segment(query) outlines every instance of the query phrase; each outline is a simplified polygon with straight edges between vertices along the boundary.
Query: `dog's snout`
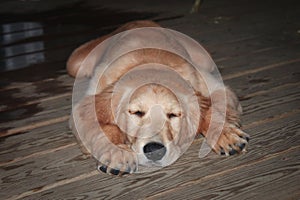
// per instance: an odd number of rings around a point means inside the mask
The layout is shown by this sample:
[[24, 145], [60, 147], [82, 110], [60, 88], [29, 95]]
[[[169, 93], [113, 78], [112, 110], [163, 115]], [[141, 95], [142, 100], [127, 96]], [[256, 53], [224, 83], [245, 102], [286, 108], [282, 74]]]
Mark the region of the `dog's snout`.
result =
[[145, 156], [150, 160], [154, 161], [161, 160], [164, 156], [166, 152], [166, 148], [163, 144], [154, 142], [153, 142], [146, 144], [143, 149]]

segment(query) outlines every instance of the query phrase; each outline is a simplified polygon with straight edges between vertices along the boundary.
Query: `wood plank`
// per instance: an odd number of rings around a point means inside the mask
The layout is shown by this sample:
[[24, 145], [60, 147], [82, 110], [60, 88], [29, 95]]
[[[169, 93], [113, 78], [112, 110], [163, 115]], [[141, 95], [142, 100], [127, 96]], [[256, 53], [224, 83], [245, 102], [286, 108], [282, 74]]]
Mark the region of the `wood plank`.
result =
[[223, 62], [219, 65], [219, 69], [223, 75], [224, 80], [232, 79], [243, 75], [256, 73], [265, 70], [283, 66], [294, 63], [299, 62], [299, 55], [300, 45], [291, 49], [291, 51], [284, 53], [275, 49], [274, 51], [259, 53], [250, 56], [248, 55], [242, 56], [235, 60], [227, 60]]
[[285, 44], [277, 43], [271, 40], [267, 40], [264, 36], [258, 36], [258, 37], [246, 39], [238, 41], [235, 41], [231, 43], [226, 43], [221, 45], [213, 46], [208, 46], [208, 50], [217, 66], [221, 65], [224, 69], [223, 62], [223, 61], [233, 59], [238, 59], [239, 57], [243, 57], [247, 56], [252, 57], [254, 58], [260, 54], [264, 54], [265, 52], [267, 53], [271, 51], [275, 52], [276, 51], [283, 51], [288, 48], [292, 47], [296, 47], [300, 45], [300, 41], [299, 43], [295, 42], [291, 43], [287, 41], [286, 42]]
[[[257, 126], [248, 131], [250, 132], [257, 131], [255, 135], [252, 135], [250, 148], [247, 154], [240, 156], [235, 156], [226, 158], [211, 154], [207, 157], [200, 160], [198, 157], [199, 144], [193, 144], [187, 152], [175, 163], [161, 170], [151, 173], [147, 173], [134, 175], [124, 178], [112, 178], [106, 175], [92, 175], [87, 178], [76, 181], [48, 190], [42, 190], [38, 191], [34, 190], [29, 191], [25, 194], [29, 195], [27, 199], [33, 199], [48, 198], [52, 199], [71, 198], [81, 197], [85, 199], [110, 198], [127, 199], [125, 198], [136, 199], [141, 199], [148, 196], [171, 190], [176, 190], [176, 188], [186, 184], [188, 185], [196, 179], [208, 177], [212, 176], [217, 173], [225, 173], [221, 175], [223, 176], [232, 171], [227, 169], [239, 168], [241, 170], [249, 165], [253, 165], [261, 160], [267, 159], [274, 154], [275, 155], [291, 147], [299, 145], [299, 135], [297, 131], [299, 127], [298, 121], [300, 114], [298, 114]], [[282, 140], [287, 142], [283, 146]], [[87, 174], [92, 174], [95, 172], [91, 171]]]
[[[22, 132], [25, 132], [31, 129], [40, 126], [36, 124], [41, 123], [45, 125], [53, 123], [57, 120], [59, 120], [55, 123], [62, 121], [64, 121], [68, 120], [68, 115], [70, 114], [71, 110], [71, 102], [70, 97], [65, 97], [60, 99], [60, 101], [57, 101], [56, 99], [48, 101], [38, 103], [37, 107], [36, 108], [38, 112], [33, 112], [25, 115], [23, 119], [17, 120], [10, 119], [10, 121], [8, 121], [0, 123], [1, 129], [0, 133], [0, 137], [11, 135]], [[17, 113], [12, 113], [14, 117], [14, 115], [19, 114]], [[28, 109], [32, 108], [30, 105]], [[11, 113], [9, 110], [7, 113]]]
[[[164, 26], [172, 28], [186, 34], [195, 39], [205, 46], [210, 45], [214, 45], [216, 46], [221, 44], [239, 40], [242, 38], [254, 38], [264, 36], [264, 38], [278, 44], [284, 43], [284, 40], [288, 40], [292, 43], [292, 37], [295, 42], [300, 40], [295, 34], [285, 35], [281, 34], [283, 29], [291, 33], [294, 31], [294, 24], [289, 24], [286, 19], [281, 16], [284, 15], [290, 15], [290, 21], [299, 24], [298, 20], [292, 16], [297, 16], [297, 8], [286, 10], [279, 8], [276, 11], [267, 9], [252, 13], [246, 12], [241, 15], [237, 14], [236, 11], [223, 15], [221, 13], [213, 14], [215, 16], [210, 16], [204, 13], [198, 16], [192, 15], [188, 16], [168, 22], [164, 22]], [[195, 22], [195, 17], [197, 17], [197, 22]], [[266, 25], [266, 21], [268, 21], [268, 25]], [[217, 20], [220, 23], [216, 23]]]
[[[21, 98], [19, 98], [20, 102], [16, 104], [16, 102], [12, 102], [8, 104], [4, 105], [0, 108], [0, 111], [3, 116], [8, 115], [7, 113], [11, 112], [11, 113], [15, 112], [19, 113], [15, 110], [22, 109], [26, 109], [34, 105], [37, 105], [43, 102], [54, 100], [58, 100], [59, 101], [64, 99], [62, 98], [71, 98], [72, 94], [71, 92], [67, 92], [65, 93], [59, 94], [52, 96], [48, 95], [50, 94], [45, 95], [45, 97], [40, 97], [34, 100], [30, 100], [26, 99], [22, 102], [21, 103]], [[6, 118], [5, 120], [2, 118], [0, 118], [0, 122], [2, 122], [9, 119]], [[20, 116], [13, 118], [14, 120], [19, 119], [20, 119]]]
[[184, 199], [188, 197], [188, 199], [216, 199], [220, 200], [231, 199], [264, 199], [268, 200], [281, 199], [300, 199], [300, 194], [299, 190], [300, 166], [299, 162], [300, 157], [299, 152], [300, 146], [288, 149], [277, 153], [269, 155], [263, 159], [260, 159], [254, 162], [248, 163], [242, 166], [218, 173], [196, 179], [173, 190], [166, 191], [163, 193], [152, 195], [145, 199]]
[[29, 132], [25, 134], [19, 134], [9, 137], [2, 138], [0, 141], [1, 144], [0, 149], [0, 166], [5, 165], [8, 163], [15, 162], [26, 158], [36, 154], [36, 153], [49, 151], [49, 153], [54, 149], [64, 147], [70, 145], [76, 145], [76, 141], [68, 126], [68, 120], [63, 122], [57, 123], [50, 125], [41, 127], [34, 129]]
[[[299, 69], [300, 62], [291, 63], [271, 68], [254, 73], [249, 73], [241, 76], [237, 76], [240, 75], [236, 73], [235, 78], [230, 78], [224, 81], [226, 85], [230, 86], [236, 93], [241, 101], [248, 98], [251, 98], [251, 94], [254, 94], [260, 91], [271, 90], [275, 92], [276, 88], [284, 87], [284, 85], [289, 84], [295, 84], [299, 81], [300, 75], [300, 67]], [[231, 76], [234, 76], [232, 73]]]
[[22, 82], [18, 84], [13, 85], [6, 89], [0, 90], [0, 95], [4, 96], [5, 94], [6, 98], [1, 100], [2, 104], [0, 108], [0, 112], [18, 109], [25, 106], [30, 105], [41, 103], [45, 101], [50, 101], [57, 98], [70, 98], [74, 80], [70, 78], [66, 75], [62, 75], [54, 79], [47, 79], [42, 81], [31, 83], [26, 83]]
[[[44, 186], [54, 182], [78, 176], [82, 174], [87, 170], [95, 169], [95, 162], [91, 159], [86, 159], [86, 157], [82, 155], [80, 149], [76, 146], [71, 146], [71, 147], [53, 152], [49, 154], [34, 157], [24, 160], [19, 161], [19, 162], [4, 166], [1, 166], [0, 171], [1, 189], [0, 193], [2, 198], [6, 199], [16, 194], [21, 193], [30, 189], [38, 191]], [[78, 165], [80, 165], [80, 169], [78, 169]]]
[[[37, 94], [35, 94], [37, 98], [42, 97], [46, 97], [45, 94], [49, 94], [50, 93], [51, 95], [60, 94], [64, 92], [70, 91], [71, 87], [73, 86], [74, 80], [74, 79], [69, 76], [66, 71], [67, 70], [62, 70], [59, 74], [53, 77], [50, 77], [37, 80], [38, 79], [31, 80], [29, 76], [28, 78], [29, 80], [22, 79], [22, 77], [18, 78], [12, 82], [7, 85], [2, 85], [4, 86], [0, 88], [0, 93], [1, 95], [8, 94], [11, 96], [21, 92], [25, 90], [31, 90], [36, 93]], [[51, 89], [55, 89], [55, 92], [50, 90]], [[65, 61], [64, 63], [60, 63], [65, 66]], [[2, 101], [6, 103], [4, 99]], [[28, 94], [27, 98], [30, 97]], [[5, 78], [9, 78], [11, 77], [7, 77]]]

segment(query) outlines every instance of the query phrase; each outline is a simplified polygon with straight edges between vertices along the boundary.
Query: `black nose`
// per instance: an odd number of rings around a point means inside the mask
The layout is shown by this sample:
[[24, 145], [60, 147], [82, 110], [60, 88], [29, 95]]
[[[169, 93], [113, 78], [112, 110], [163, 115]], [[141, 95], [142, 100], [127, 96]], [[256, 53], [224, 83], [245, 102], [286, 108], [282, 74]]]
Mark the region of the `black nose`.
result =
[[164, 156], [166, 152], [166, 148], [163, 144], [154, 142], [153, 142], [146, 144], [143, 149], [145, 156], [150, 160], [154, 161], [161, 160]]

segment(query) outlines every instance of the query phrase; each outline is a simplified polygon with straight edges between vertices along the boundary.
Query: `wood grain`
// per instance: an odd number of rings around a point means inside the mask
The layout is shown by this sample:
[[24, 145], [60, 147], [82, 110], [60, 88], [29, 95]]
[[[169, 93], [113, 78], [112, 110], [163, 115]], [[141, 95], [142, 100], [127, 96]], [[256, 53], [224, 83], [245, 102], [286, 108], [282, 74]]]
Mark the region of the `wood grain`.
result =
[[[0, 180], [1, 178], [1, 197], [5, 199], [11, 196], [11, 191], [15, 194], [23, 193], [24, 191], [31, 190], [38, 191], [46, 185], [59, 181], [70, 178], [75, 177], [80, 175], [88, 170], [95, 170], [95, 162], [91, 159], [87, 159], [82, 155], [78, 146], [73, 145], [68, 148], [49, 153], [48, 154], [35, 157], [31, 157], [27, 159], [1, 167]], [[80, 169], [77, 167], [80, 166]]]
[[73, 143], [76, 143], [75, 139], [69, 128], [67, 121], [57, 123], [50, 125], [46, 126], [46, 125], [39, 128], [34, 129], [25, 134], [19, 134], [9, 137], [7, 137], [1, 141], [0, 152], [0, 166], [8, 162], [13, 162], [14, 160], [18, 160], [22, 158], [36, 153], [40, 151], [44, 151], [57, 148], [63, 146]]
[[271, 154], [267, 157], [237, 168], [229, 169], [226, 171], [197, 179], [168, 191], [144, 198], [146, 199], [195, 199], [255, 199], [253, 198], [262, 199], [296, 199], [300, 197], [298, 182], [295, 178], [300, 176], [299, 165], [298, 161], [300, 157], [299, 153], [300, 146], [288, 149], [275, 154]]

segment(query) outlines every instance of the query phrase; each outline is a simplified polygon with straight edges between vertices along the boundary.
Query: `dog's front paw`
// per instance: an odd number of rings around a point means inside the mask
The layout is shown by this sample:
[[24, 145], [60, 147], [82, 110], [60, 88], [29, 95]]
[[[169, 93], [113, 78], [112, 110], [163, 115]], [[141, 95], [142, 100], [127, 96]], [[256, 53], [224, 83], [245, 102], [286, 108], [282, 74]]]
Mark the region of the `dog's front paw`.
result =
[[120, 176], [132, 173], [136, 171], [137, 169], [137, 161], [136, 157], [133, 152], [120, 148], [118, 149], [112, 149], [108, 151], [105, 152], [101, 157], [97, 165], [97, 169], [102, 172], [113, 175], [118, 175]]
[[221, 155], [232, 155], [245, 151], [249, 141], [249, 135], [244, 132], [239, 128], [233, 125], [232, 126], [226, 127], [223, 130], [216, 144], [213, 149], [217, 153]]

